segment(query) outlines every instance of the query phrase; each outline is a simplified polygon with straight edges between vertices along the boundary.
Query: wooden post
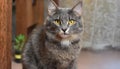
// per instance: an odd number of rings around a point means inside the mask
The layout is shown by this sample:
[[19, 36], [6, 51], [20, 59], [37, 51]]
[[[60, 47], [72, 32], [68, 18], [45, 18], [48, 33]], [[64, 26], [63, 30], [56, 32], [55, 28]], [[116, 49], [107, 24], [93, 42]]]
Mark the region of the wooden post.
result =
[[27, 28], [33, 24], [34, 22], [33, 23], [33, 18], [32, 5], [32, 0], [16, 0], [16, 35], [21, 34], [23, 34], [27, 36]]
[[0, 69], [11, 69], [11, 40], [12, 40], [11, 35], [12, 31], [11, 33], [11, 27], [12, 23], [11, 25], [12, 15], [12, 0], [0, 0]]
[[38, 23], [39, 24], [43, 24], [44, 18], [44, 0], [34, 0], [32, 3], [32, 0], [16, 0], [16, 32], [17, 36], [19, 34], [25, 34], [27, 36], [31, 31], [33, 27], [34, 29], [34, 26]]
[[44, 18], [44, 0], [37, 0], [34, 2], [36, 2], [34, 6], [33, 7], [34, 18], [34, 22], [40, 24], [40, 25], [43, 24]]
[[28, 26], [27, 31], [28, 36], [36, 26], [36, 25], [40, 24], [38, 25], [42, 25], [44, 20], [44, 0], [33, 0], [32, 8], [33, 10], [32, 9], [33, 15], [33, 23]]

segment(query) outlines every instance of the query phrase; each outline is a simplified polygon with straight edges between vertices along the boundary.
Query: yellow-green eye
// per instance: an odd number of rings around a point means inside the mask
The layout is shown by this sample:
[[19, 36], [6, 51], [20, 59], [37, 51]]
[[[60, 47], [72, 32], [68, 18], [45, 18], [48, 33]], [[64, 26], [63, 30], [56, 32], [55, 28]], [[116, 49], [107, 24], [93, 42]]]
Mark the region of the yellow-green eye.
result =
[[75, 23], [75, 21], [74, 20], [70, 20], [68, 21], [69, 25], [74, 25]]
[[54, 20], [54, 23], [59, 26], [61, 24], [60, 20]]

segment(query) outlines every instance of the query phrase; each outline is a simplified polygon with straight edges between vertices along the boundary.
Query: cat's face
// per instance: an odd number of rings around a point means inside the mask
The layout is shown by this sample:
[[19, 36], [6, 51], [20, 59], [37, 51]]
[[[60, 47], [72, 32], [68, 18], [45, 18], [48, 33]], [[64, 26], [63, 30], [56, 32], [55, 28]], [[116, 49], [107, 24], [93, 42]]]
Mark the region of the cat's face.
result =
[[49, 16], [47, 17], [46, 24], [45, 24], [47, 32], [59, 38], [63, 38], [62, 39], [70, 37], [71, 35], [78, 34], [82, 31], [83, 27], [82, 29], [82, 25], [81, 21], [82, 23], [81, 18], [81, 3], [79, 6], [79, 4], [75, 6], [75, 7], [71, 9], [72, 8], [60, 8], [56, 7], [56, 5], [52, 3], [51, 3], [48, 8], [48, 12]]

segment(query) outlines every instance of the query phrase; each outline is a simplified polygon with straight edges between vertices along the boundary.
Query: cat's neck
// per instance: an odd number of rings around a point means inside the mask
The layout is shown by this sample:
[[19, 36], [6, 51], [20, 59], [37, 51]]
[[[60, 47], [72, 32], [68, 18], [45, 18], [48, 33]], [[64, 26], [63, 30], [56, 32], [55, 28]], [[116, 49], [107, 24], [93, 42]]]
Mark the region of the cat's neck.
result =
[[47, 32], [46, 33], [46, 40], [47, 42], [52, 43], [58, 45], [67, 47], [73, 45], [78, 44], [80, 41], [80, 39], [75, 39], [71, 40], [67, 39], [58, 39], [54, 36], [51, 34]]

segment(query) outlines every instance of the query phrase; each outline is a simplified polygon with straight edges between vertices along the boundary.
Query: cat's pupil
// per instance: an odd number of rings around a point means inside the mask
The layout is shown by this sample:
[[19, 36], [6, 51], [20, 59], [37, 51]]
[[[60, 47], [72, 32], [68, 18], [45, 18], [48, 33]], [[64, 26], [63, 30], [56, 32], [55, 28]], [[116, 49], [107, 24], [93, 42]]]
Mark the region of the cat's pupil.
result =
[[60, 20], [59, 19], [55, 19], [55, 21], [59, 22]]

